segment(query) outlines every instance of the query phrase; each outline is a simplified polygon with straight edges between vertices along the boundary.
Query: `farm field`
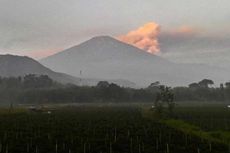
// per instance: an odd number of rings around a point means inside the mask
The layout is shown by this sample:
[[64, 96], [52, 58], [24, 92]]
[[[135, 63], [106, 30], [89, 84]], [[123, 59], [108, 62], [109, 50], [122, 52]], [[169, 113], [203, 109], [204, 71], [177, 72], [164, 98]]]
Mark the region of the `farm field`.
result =
[[230, 111], [224, 107], [180, 107], [176, 108], [173, 117], [156, 118], [153, 110], [146, 106], [142, 107], [136, 105], [134, 106], [84, 106], [65, 106], [52, 109], [51, 113], [43, 112], [33, 112], [26, 109], [19, 108], [9, 109], [1, 109], [0, 114], [0, 152], [3, 153], [95, 153], [184, 153], [229, 153], [229, 145], [226, 137], [221, 138], [223, 133], [228, 133], [230, 125], [229, 121]]

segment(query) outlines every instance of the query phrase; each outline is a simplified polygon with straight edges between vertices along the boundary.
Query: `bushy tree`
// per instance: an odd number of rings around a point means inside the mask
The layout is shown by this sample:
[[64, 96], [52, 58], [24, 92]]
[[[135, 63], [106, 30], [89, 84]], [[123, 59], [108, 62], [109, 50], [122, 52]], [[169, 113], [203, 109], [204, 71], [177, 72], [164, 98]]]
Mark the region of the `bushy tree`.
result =
[[108, 83], [110, 82], [104, 81], [99, 81], [96, 86], [96, 87], [101, 88], [108, 88], [110, 84]]
[[170, 114], [173, 114], [173, 111], [175, 106], [174, 99], [174, 95], [172, 91], [171, 87], [163, 86], [163, 85], [159, 87], [160, 91], [157, 95], [156, 102], [155, 100], [155, 105], [157, 112], [161, 114], [162, 113], [164, 108], [164, 104], [166, 104], [168, 106], [168, 110]]
[[208, 88], [210, 86], [208, 85], [213, 85], [214, 83], [212, 80], [208, 79], [204, 79], [202, 80], [198, 83], [200, 87]]
[[226, 82], [225, 84], [226, 88], [230, 88], [230, 82]]
[[200, 87], [198, 83], [191, 83], [190, 85], [189, 83], [189, 88], [191, 88], [195, 89]]

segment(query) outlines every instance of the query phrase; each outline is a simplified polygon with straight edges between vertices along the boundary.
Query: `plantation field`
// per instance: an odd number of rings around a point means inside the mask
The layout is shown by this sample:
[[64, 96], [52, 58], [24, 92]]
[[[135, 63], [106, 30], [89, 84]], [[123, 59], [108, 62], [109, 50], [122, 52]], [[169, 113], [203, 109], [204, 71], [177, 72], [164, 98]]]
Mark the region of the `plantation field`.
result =
[[[211, 153], [229, 153], [229, 146], [227, 141], [221, 141], [221, 138], [210, 135], [206, 131], [205, 123], [208, 128], [212, 122], [213, 127], [210, 127], [208, 132], [214, 131], [222, 131], [227, 132], [229, 127], [229, 122], [230, 111], [226, 110], [210, 108], [203, 112], [203, 108], [196, 109], [189, 107], [187, 108], [179, 107], [175, 110], [173, 119], [168, 117], [162, 119], [155, 116], [154, 110], [151, 110], [149, 106], [140, 106], [136, 105], [132, 106], [102, 106], [85, 106], [81, 105], [79, 106], [67, 106], [52, 108], [51, 112], [47, 113], [48, 107], [46, 111], [38, 112], [30, 111], [24, 108], [0, 109], [0, 153]], [[208, 114], [212, 114], [213, 118], [211, 123], [208, 119]]]

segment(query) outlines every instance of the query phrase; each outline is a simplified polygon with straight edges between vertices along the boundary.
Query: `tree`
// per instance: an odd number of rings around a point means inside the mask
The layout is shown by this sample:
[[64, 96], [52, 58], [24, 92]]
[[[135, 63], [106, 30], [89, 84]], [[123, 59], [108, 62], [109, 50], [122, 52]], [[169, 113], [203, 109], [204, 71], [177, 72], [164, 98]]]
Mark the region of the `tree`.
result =
[[38, 77], [37, 78], [37, 85], [39, 88], [50, 87], [53, 85], [53, 80], [51, 78], [50, 79], [48, 75], [42, 75]]
[[161, 99], [161, 94], [158, 93], [156, 97], [155, 103], [154, 104], [156, 111], [159, 115], [162, 115], [164, 109], [163, 105], [163, 101]]
[[159, 87], [160, 83], [161, 82], [157, 81], [153, 83], [151, 83], [148, 87], [148, 88], [152, 88]]
[[100, 81], [97, 83], [97, 87], [100, 88], [108, 88], [110, 84], [106, 81]]
[[230, 82], [226, 82], [225, 84], [226, 88], [230, 88]]
[[191, 83], [190, 85], [189, 83], [189, 88], [195, 88], [195, 89], [200, 87], [198, 83]]
[[174, 93], [173, 95], [171, 87], [163, 86], [161, 86], [159, 87], [160, 91], [157, 95], [156, 101], [155, 102], [155, 106], [158, 113], [160, 114], [163, 112], [164, 104], [165, 102], [168, 106], [168, 109], [170, 114], [173, 114], [174, 106], [175, 108], [174, 97]]
[[124, 93], [122, 88], [116, 84], [112, 83], [111, 83], [107, 89], [108, 90], [107, 94], [107, 98], [112, 101], [121, 101], [123, 97], [123, 93]]
[[42, 75], [38, 76], [34, 74], [29, 74], [24, 77], [24, 82], [23, 82], [25, 87], [28, 88], [44, 88], [51, 87], [53, 84], [53, 80], [46, 75]]
[[34, 74], [29, 74], [25, 76], [24, 75], [24, 79], [23, 83], [24, 81], [24, 85], [26, 88], [30, 88], [35, 87], [36, 79], [36, 75]]
[[212, 80], [208, 79], [204, 79], [198, 83], [200, 87], [207, 88], [209, 88], [209, 85], [213, 85], [214, 83]]

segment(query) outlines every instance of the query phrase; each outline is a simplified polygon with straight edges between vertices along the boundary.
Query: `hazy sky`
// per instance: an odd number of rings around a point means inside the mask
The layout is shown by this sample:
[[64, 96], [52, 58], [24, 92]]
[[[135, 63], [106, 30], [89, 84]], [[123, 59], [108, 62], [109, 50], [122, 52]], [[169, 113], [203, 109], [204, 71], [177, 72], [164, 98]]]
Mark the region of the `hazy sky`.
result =
[[[169, 59], [181, 62], [196, 62], [219, 63], [219, 61], [230, 62], [230, 32], [230, 0], [0, 0], [0, 53], [4, 54], [7, 53], [31, 56], [35, 58], [43, 57], [77, 44], [94, 36], [99, 35], [110, 35], [115, 37], [126, 34], [131, 31], [137, 29], [150, 22], [155, 23], [159, 25], [159, 33], [155, 39], [159, 39], [160, 51], [160, 55]], [[184, 28], [189, 34], [184, 35], [182, 32]]]

